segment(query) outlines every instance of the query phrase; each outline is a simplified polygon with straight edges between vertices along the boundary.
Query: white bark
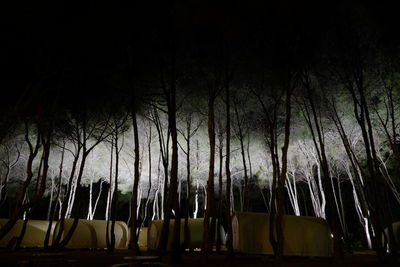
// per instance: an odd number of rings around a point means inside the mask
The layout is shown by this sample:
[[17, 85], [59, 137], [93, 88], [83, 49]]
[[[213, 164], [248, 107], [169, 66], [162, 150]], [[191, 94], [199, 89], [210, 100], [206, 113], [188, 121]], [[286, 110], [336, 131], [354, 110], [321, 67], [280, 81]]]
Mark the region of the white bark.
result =
[[137, 203], [136, 218], [139, 218], [140, 208], [141, 206], [142, 192], [143, 194], [141, 186], [139, 184], [137, 199]]
[[387, 169], [386, 164], [380, 155], [379, 154], [377, 155], [381, 163], [381, 172], [387, 183], [391, 191], [399, 204], [400, 204], [400, 194], [389, 173]]
[[320, 165], [318, 161], [316, 161], [317, 163], [318, 182], [319, 190], [321, 197], [321, 203], [320, 207], [321, 211], [321, 217], [325, 219], [326, 217], [325, 211], [326, 203], [325, 195], [324, 190], [322, 185], [321, 170]]
[[204, 201], [203, 205], [204, 203], [203, 211], [205, 211], [207, 206], [207, 191], [205, 185], [202, 185], [204, 194]]
[[77, 185], [77, 178], [78, 177], [74, 176], [73, 181], [71, 187], [72, 188], [70, 193], [67, 205], [68, 205], [66, 214], [66, 218], [70, 218], [71, 216], [72, 211], [75, 200], [75, 196]]
[[92, 182], [91, 180], [90, 188], [89, 205], [89, 209], [87, 217], [88, 220], [93, 220], [97, 207], [102, 191], [102, 186], [104, 182], [102, 179], [100, 182], [99, 188], [99, 192], [96, 199], [94, 206], [93, 207], [92, 200]]
[[197, 217], [199, 205], [198, 196], [199, 198], [199, 183], [197, 179], [196, 183], [195, 198], [195, 206], [193, 214], [193, 218], [195, 218], [196, 220]]
[[105, 220], [109, 220], [110, 218], [110, 211], [111, 207], [112, 197], [114, 193], [114, 186], [112, 182], [111, 180], [111, 182], [107, 198], [106, 208], [105, 215]]
[[[291, 174], [287, 173], [286, 175], [287, 181], [286, 185], [285, 185], [288, 190], [289, 199], [293, 209], [296, 216], [300, 216], [300, 210], [298, 200], [296, 185], [296, 181], [294, 172], [290, 173]], [[291, 182], [290, 176], [292, 176], [292, 180]]]
[[364, 214], [360, 203], [352, 175], [350, 169], [348, 165], [345, 166], [346, 172], [351, 182], [353, 195], [355, 208], [357, 212], [357, 214], [359, 218], [360, 224], [362, 225], [367, 240], [368, 248], [372, 250], [372, 244], [371, 237], [369, 231], [369, 226], [370, 224], [368, 219], [369, 215], [370, 214]]
[[53, 177], [49, 177], [51, 178], [51, 186], [50, 195], [48, 209], [47, 216], [47, 220], [49, 220], [51, 215], [50, 212], [51, 214], [51, 209], [53, 201], [53, 197], [54, 185], [54, 179]]
[[153, 211], [152, 220], [159, 219], [159, 210], [158, 206], [159, 196], [158, 198], [159, 193], [159, 189], [157, 188], [155, 192], [153, 204]]
[[89, 198], [88, 209], [87, 220], [90, 220], [92, 213], [92, 196], [93, 182], [91, 177], [90, 181], [89, 190]]

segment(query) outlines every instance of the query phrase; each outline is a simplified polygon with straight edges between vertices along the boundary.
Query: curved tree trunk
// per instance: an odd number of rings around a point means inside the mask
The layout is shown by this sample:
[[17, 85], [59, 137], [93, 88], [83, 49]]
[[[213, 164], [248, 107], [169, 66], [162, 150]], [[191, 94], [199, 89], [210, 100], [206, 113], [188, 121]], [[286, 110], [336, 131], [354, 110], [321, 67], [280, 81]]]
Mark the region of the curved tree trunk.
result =
[[[41, 132], [40, 126], [38, 126], [38, 131], [37, 138], [35, 146], [33, 146], [29, 138], [29, 131], [27, 123], [25, 125], [25, 139], [28, 144], [29, 148], [29, 157], [27, 163], [27, 176], [25, 181], [20, 192], [20, 195], [17, 200], [16, 206], [13, 213], [8, 221], [4, 225], [0, 230], [0, 239], [2, 239], [12, 228], [21, 215], [26, 211], [30, 209], [36, 205], [40, 200], [44, 194], [48, 170], [48, 163], [50, 152], [50, 145], [52, 134], [52, 128], [44, 129], [43, 135]], [[32, 166], [33, 162], [36, 157], [41, 146], [43, 147], [42, 157], [43, 159], [43, 169], [41, 178], [38, 189], [39, 189], [31, 200], [24, 204], [24, 199], [27, 192], [29, 186], [33, 177]]]

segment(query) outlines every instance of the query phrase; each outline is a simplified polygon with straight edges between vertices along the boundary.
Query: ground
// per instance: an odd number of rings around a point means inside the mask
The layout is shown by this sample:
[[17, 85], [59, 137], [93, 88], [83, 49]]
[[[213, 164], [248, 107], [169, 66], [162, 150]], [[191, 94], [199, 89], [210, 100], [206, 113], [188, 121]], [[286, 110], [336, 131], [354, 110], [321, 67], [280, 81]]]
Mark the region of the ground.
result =
[[265, 256], [235, 255], [231, 263], [225, 254], [215, 254], [209, 255], [206, 264], [202, 260], [200, 252], [185, 252], [182, 256], [183, 263], [178, 265], [168, 264], [168, 257], [161, 259], [150, 253], [145, 253], [139, 257], [133, 257], [131, 251], [127, 250], [118, 250], [112, 253], [105, 251], [75, 250], [51, 251], [47, 251], [35, 249], [23, 249], [18, 251], [0, 250], [0, 266], [55, 266], [59, 267], [66, 266], [111, 266], [115, 267], [132, 266], [188, 266], [192, 267], [201, 266], [238, 266], [242, 267], [247, 266], [309, 266], [347, 266], [351, 267], [378, 266], [400, 266], [400, 260], [392, 264], [383, 264], [379, 263], [375, 255], [371, 252], [363, 251], [345, 255], [344, 259], [339, 260], [316, 258], [306, 258], [294, 257], [286, 258], [279, 262], [274, 261], [271, 257]]

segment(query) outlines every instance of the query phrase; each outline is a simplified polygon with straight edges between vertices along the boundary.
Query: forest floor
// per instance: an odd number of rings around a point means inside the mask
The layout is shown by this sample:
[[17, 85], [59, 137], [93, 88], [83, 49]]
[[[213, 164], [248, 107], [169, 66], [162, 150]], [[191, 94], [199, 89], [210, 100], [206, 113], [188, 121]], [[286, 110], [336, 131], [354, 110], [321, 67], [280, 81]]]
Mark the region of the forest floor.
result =
[[397, 263], [387, 264], [383, 264], [379, 262], [373, 252], [365, 251], [361, 251], [350, 254], [346, 254], [344, 258], [340, 260], [317, 258], [289, 257], [279, 262], [275, 261], [270, 257], [265, 256], [235, 255], [231, 262], [225, 254], [214, 254], [208, 255], [207, 263], [203, 261], [200, 252], [186, 252], [182, 254], [183, 263], [174, 265], [168, 264], [168, 257], [162, 259], [150, 253], [146, 252], [141, 256], [134, 257], [129, 250], [118, 250], [112, 253], [102, 250], [98, 251], [84, 250], [76, 250], [48, 251], [36, 249], [23, 249], [15, 251], [0, 249], [0, 266], [55, 266], [59, 267], [68, 266], [82, 266], [86, 267], [93, 266], [110, 266], [114, 267], [137, 266], [188, 266], [192, 267], [215, 266], [236, 266], [240, 267], [251, 266], [286, 266], [290, 267], [305, 266], [315, 267], [320, 266], [344, 266], [348, 267], [381, 266], [400, 266], [400, 260], [398, 259]]

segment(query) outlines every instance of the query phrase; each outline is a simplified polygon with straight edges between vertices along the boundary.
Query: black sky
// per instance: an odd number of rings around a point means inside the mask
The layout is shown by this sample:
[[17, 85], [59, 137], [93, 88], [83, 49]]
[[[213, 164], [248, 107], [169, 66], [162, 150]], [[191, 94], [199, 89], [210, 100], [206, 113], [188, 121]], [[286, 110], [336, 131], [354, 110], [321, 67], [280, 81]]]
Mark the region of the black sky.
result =
[[200, 50], [213, 56], [220, 38], [229, 43], [236, 54], [243, 54], [244, 63], [262, 58], [261, 52], [266, 46], [274, 51], [267, 56], [272, 56], [269, 61], [278, 64], [287, 54], [287, 46], [291, 46], [292, 40], [301, 40], [302, 46], [301, 53], [304, 58], [319, 56], [324, 45], [336, 42], [337, 33], [353, 28], [357, 30], [363, 28], [378, 35], [379, 42], [396, 54], [400, 39], [396, 23], [398, 10], [395, 1], [261, 1], [202, 1], [198, 0], [182, 1], [125, 1], [130, 3], [91, 1], [80, 1], [76, 3], [69, 1], [24, 1], [4, 0], [0, 9], [1, 27], [1, 46], [0, 59], [3, 70], [0, 75], [0, 88], [9, 98], [2, 97], [2, 107], [9, 107], [29, 86], [31, 95], [54, 94], [54, 88], [62, 88], [61, 93], [72, 101], [85, 95], [87, 100], [95, 101], [96, 97], [109, 90], [106, 80], [117, 72], [127, 63], [127, 49], [133, 49], [135, 59], [142, 70], [151, 66], [155, 51], [169, 45], [163, 41], [172, 36], [193, 50]]

